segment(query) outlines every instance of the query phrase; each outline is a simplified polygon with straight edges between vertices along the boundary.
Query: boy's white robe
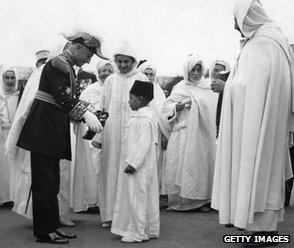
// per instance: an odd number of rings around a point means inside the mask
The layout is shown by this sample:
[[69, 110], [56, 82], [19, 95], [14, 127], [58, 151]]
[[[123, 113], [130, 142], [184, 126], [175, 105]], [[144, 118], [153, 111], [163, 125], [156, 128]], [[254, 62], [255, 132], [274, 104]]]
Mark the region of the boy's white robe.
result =
[[114, 73], [107, 78], [104, 83], [104, 87], [102, 97], [101, 109], [104, 108], [109, 113], [109, 117], [106, 122], [103, 132], [101, 154], [101, 162], [100, 166], [101, 174], [101, 180], [98, 181], [98, 186], [102, 190], [99, 190], [100, 212], [102, 221], [104, 222], [112, 220], [112, 215], [116, 197], [118, 173], [121, 160], [121, 156], [122, 144], [125, 133], [127, 123], [129, 120], [131, 111], [128, 103], [129, 99], [129, 92], [135, 80], [147, 81], [146, 76], [135, 69], [126, 74], [122, 74], [119, 72]]
[[[167, 150], [165, 167], [166, 173], [167, 193], [169, 197], [169, 205], [174, 208], [180, 210], [187, 210], [200, 207], [210, 201], [211, 197], [214, 166], [216, 133], [215, 118], [217, 99], [217, 95], [210, 90], [210, 86], [208, 81], [202, 79], [201, 83], [197, 86], [193, 84], [187, 84], [185, 80], [177, 84], [168, 98], [163, 107], [163, 113], [173, 126], [172, 133], [169, 139]], [[192, 101], [191, 110], [185, 109], [179, 112], [176, 111], [176, 104], [188, 100]]]
[[[285, 189], [285, 180], [291, 176], [289, 164], [288, 150], [289, 132], [293, 127], [291, 108], [291, 91], [293, 91], [293, 54], [279, 28], [272, 24], [266, 24], [257, 30], [252, 39], [247, 42], [241, 52], [239, 58], [231, 75], [226, 84], [223, 99], [219, 139], [217, 146], [216, 163], [213, 192], [212, 207], [219, 210], [219, 223], [224, 224], [231, 223], [240, 228], [247, 228], [256, 231], [251, 225], [266, 216], [266, 220], [270, 218], [276, 223], [281, 219], [274, 216], [281, 216], [283, 212]], [[267, 230], [268, 226], [263, 226], [261, 231], [276, 231], [274, 230]], [[269, 211], [275, 215], [269, 216]]]
[[[133, 113], [132, 117], [128, 123], [126, 130], [125, 140], [123, 144], [123, 158], [119, 168], [119, 173], [116, 200], [113, 217], [111, 232], [118, 235], [131, 237], [137, 241], [141, 241], [149, 235], [159, 237], [159, 196], [157, 170], [156, 145], [157, 143], [157, 129], [151, 111], [148, 107], [144, 107]], [[127, 165], [130, 165], [136, 169], [135, 174], [127, 174], [123, 172]]]

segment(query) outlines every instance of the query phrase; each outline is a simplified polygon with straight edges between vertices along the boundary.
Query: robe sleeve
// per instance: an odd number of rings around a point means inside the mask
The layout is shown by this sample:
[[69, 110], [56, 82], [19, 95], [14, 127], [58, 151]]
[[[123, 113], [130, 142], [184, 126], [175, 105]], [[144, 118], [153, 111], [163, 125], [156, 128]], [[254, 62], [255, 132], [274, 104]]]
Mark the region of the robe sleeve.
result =
[[176, 107], [177, 101], [174, 100], [172, 94], [171, 96], [167, 98], [167, 100], [163, 103], [162, 110], [162, 114], [165, 120], [166, 120], [171, 123], [172, 122], [177, 118], [177, 114]]
[[71, 120], [74, 121], [78, 121], [80, 120], [87, 109], [89, 103], [84, 102], [74, 98], [71, 95], [71, 89], [69, 85], [68, 84], [69, 79], [67, 74], [52, 66], [47, 71], [47, 75], [49, 84], [50, 92], [57, 103], [61, 106], [62, 110], [68, 114], [69, 114]]
[[139, 133], [139, 137], [136, 144], [134, 145], [132, 150], [130, 152], [125, 162], [130, 165], [137, 170], [142, 166], [145, 160], [148, 155], [148, 151], [150, 150], [150, 146], [152, 141], [152, 133], [151, 124], [147, 121], [143, 121], [139, 128], [140, 128]]
[[[246, 151], [250, 151], [253, 155], [257, 149], [261, 124], [263, 119], [268, 91], [270, 80], [270, 70], [271, 66], [269, 58], [271, 57], [271, 53], [267, 43], [261, 41], [251, 46], [251, 50], [246, 51], [244, 58], [239, 65], [239, 77], [234, 85], [234, 91], [237, 96], [242, 95], [242, 91], [244, 96], [245, 94], [243, 115], [244, 117], [242, 133], [246, 138], [242, 146], [246, 146], [247, 149], [244, 149], [246, 156], [250, 157]], [[250, 141], [250, 143], [246, 143], [245, 141]], [[263, 47], [263, 49], [259, 48]]]
[[176, 95], [171, 94], [167, 99], [163, 105], [162, 113], [164, 118], [170, 123], [174, 122], [177, 118], [179, 113], [180, 112], [176, 111], [176, 106], [178, 102], [183, 102], [181, 101], [185, 100], [185, 97], [175, 94]]

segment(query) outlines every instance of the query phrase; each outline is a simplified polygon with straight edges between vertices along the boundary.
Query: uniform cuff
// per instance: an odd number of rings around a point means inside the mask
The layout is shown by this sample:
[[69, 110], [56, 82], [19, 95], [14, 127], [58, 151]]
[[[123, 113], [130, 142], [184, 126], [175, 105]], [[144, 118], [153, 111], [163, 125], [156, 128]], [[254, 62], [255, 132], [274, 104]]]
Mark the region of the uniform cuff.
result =
[[76, 122], [80, 121], [82, 117], [87, 110], [87, 107], [91, 104], [83, 101], [79, 101], [70, 112], [69, 114], [70, 118], [70, 120]]

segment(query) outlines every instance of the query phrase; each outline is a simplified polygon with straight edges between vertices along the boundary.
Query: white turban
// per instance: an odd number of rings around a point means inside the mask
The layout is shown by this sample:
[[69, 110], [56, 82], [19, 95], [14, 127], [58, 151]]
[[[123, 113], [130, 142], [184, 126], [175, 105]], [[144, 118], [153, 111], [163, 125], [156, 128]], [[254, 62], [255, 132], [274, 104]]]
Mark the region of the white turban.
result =
[[5, 72], [10, 71], [14, 72], [16, 80], [15, 89], [15, 91], [18, 87], [18, 74], [16, 68], [12, 66], [3, 66], [1, 72], [1, 76], [0, 87], [3, 91], [4, 93], [4, 87], [3, 76]]
[[234, 10], [234, 15], [236, 19], [238, 25], [243, 35], [248, 39], [252, 37], [258, 28], [259, 28], [264, 25], [264, 24], [273, 22], [273, 20], [269, 18], [265, 12], [264, 8], [258, 0], [243, 0], [236, 2], [236, 4]]
[[220, 65], [224, 66], [225, 70], [226, 71], [230, 71], [231, 69], [229, 63], [228, 63], [225, 61], [221, 59], [215, 59], [212, 63], [211, 68], [210, 66], [210, 70], [209, 72], [211, 77], [211, 74], [216, 64], [220, 64]]
[[189, 83], [188, 77], [189, 73], [193, 68], [196, 64], [200, 64], [202, 67], [202, 71], [204, 71], [204, 66], [202, 60], [199, 55], [193, 55], [193, 54], [189, 56], [188, 57], [184, 65], [184, 67], [183, 76], [186, 83]]
[[97, 72], [99, 72], [100, 68], [101, 68], [106, 65], [109, 64], [111, 65], [111, 62], [108, 60], [101, 60], [99, 61], [98, 62], [96, 68], [97, 68]]
[[151, 69], [154, 73], [156, 76], [157, 71], [155, 67], [150, 63], [147, 61], [145, 61], [145, 62], [141, 64], [138, 68], [139, 71], [143, 73], [145, 73], [143, 72], [147, 69]]
[[131, 46], [125, 39], [120, 45], [114, 54], [114, 58], [118, 55], [123, 55], [131, 57], [135, 60], [136, 64], [137, 62], [137, 58], [138, 58], [136, 53], [135, 52], [135, 51]]

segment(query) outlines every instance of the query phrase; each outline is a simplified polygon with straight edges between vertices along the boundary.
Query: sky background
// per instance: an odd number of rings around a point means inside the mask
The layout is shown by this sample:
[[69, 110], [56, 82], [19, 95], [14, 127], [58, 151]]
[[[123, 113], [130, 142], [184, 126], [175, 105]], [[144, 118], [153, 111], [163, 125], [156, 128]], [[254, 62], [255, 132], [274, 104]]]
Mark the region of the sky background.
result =
[[[223, 58], [232, 64], [239, 51], [239, 33], [234, 30], [232, 12], [235, 0], [82, 0], [0, 0], [0, 64], [22, 66], [34, 66], [35, 62], [34, 52], [43, 48], [51, 50], [64, 40], [59, 33], [70, 33], [74, 30], [85, 30], [103, 38], [103, 51], [110, 58], [121, 40], [127, 39], [134, 48], [139, 58], [150, 59], [158, 69], [158, 75], [182, 75], [182, 68], [186, 56], [192, 53], [199, 54], [203, 59], [208, 68], [214, 58]], [[269, 16], [276, 21], [288, 38], [290, 43], [294, 43], [294, 0], [261, 0]], [[90, 65], [84, 66], [88, 70], [94, 70], [98, 59], [93, 57]]]

